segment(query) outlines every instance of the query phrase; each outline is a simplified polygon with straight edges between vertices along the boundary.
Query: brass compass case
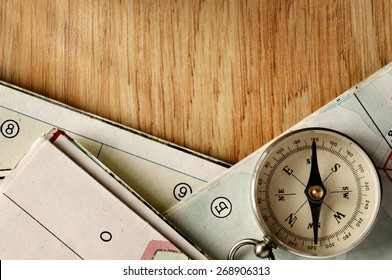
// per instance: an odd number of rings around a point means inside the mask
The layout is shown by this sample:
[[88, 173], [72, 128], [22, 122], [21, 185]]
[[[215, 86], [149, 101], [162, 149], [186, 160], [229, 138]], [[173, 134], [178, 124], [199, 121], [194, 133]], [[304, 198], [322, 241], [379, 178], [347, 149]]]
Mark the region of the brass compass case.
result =
[[376, 169], [371, 159], [361, 147], [351, 138], [339, 132], [324, 128], [305, 128], [288, 133], [275, 140], [266, 150], [257, 162], [252, 181], [252, 201], [254, 212], [261, 228], [265, 234], [277, 246], [300, 256], [318, 258], [326, 258], [339, 255], [352, 249], [360, 243], [371, 230], [377, 218], [381, 202], [381, 182]]

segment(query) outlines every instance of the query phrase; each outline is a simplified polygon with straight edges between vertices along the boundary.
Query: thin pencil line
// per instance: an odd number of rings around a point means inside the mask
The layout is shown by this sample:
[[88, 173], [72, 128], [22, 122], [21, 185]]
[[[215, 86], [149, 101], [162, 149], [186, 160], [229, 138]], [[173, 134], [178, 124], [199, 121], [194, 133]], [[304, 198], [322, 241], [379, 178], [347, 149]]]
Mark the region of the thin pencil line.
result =
[[4, 193], [2, 194], [6, 197], [18, 207], [28, 215], [35, 221], [45, 229], [53, 236], [58, 240], [65, 246], [81, 259], [83, 260], [83, 258], [70, 247], [57, 236], [44, 225], [40, 222], [33, 216], [27, 211], [12, 199], [7, 195]]
[[356, 94], [357, 93], [353, 93], [353, 94], [366, 113], [369, 117], [371, 121], [372, 121], [376, 128], [379, 132], [381, 136], [385, 141], [390, 148], [392, 149], [392, 146], [388, 141], [383, 134], [381, 130], [378, 126], [375, 121], [371, 116], [370, 114], [365, 107]]

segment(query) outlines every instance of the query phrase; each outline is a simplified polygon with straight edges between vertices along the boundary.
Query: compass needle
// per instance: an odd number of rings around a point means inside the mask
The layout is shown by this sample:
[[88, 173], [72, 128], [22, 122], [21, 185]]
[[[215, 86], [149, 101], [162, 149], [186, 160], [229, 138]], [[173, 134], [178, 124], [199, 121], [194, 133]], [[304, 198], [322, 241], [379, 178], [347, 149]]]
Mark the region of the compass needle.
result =
[[[335, 256], [344, 253], [358, 245], [367, 235], [375, 223], [381, 202], [381, 186], [377, 171], [372, 161], [366, 153], [354, 140], [339, 132], [323, 128], [307, 128], [288, 133], [277, 139], [266, 149], [257, 162], [252, 183], [252, 197], [253, 207], [256, 217], [268, 243], [287, 250], [295, 254], [302, 256], [323, 258]], [[273, 160], [279, 154], [279, 161]], [[269, 167], [273, 161], [273, 168]], [[257, 184], [260, 180], [264, 184]]]
[[308, 200], [310, 207], [312, 219], [313, 230], [314, 240], [314, 244], [318, 244], [318, 228], [321, 209], [322, 203], [327, 193], [327, 191], [323, 184], [320, 174], [318, 165], [317, 154], [317, 148], [316, 143], [313, 139], [312, 144], [312, 148], [311, 165], [309, 179], [304, 192]]

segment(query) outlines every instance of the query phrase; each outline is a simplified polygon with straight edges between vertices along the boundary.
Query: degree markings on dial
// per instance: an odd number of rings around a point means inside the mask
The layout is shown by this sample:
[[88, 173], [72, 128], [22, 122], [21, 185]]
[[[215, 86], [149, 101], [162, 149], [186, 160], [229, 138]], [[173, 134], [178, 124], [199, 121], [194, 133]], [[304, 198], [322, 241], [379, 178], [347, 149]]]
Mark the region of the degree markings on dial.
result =
[[[321, 248], [323, 246], [322, 243], [323, 240], [320, 238], [318, 238], [318, 244]], [[313, 242], [312, 241], [312, 243], [313, 243]]]
[[[293, 153], [297, 151], [303, 150], [308, 148], [311, 147], [307, 145], [307, 141], [305, 139], [305, 146], [300, 148], [297, 143], [297, 150], [292, 151], [289, 146], [288, 148], [289, 152], [286, 154], [282, 154], [282, 159], [281, 157], [278, 161], [274, 156], [273, 159], [277, 162], [275, 165], [271, 165], [269, 166], [272, 170], [271, 172], [275, 171], [278, 165], [279, 166], [281, 162], [283, 162], [285, 158], [289, 156]], [[334, 151], [332, 147], [330, 148], [325, 148], [325, 141], [323, 141], [323, 143], [321, 147], [319, 146], [320, 149], [326, 150], [332, 153], [341, 158], [344, 157], [336, 151]], [[305, 183], [301, 182], [303, 181], [297, 177], [296, 177], [294, 173], [289, 174], [291, 175], [300, 183], [305, 187], [306, 187]], [[298, 209], [293, 215], [297, 214], [303, 206], [304, 205], [305, 205], [307, 201], [305, 201]], [[285, 194], [279, 193], [281, 194], [274, 194], [274, 196], [292, 195], [296, 195], [294, 194]], [[335, 213], [336, 213], [329, 205], [328, 206], [334, 214]], [[263, 173], [267, 176], [269, 176], [272, 174]], [[333, 172], [331, 172], [326, 179], [330, 176]], [[261, 192], [265, 192], [267, 191], [263, 191]]]
[[[319, 145], [319, 148], [336, 155], [338, 157], [344, 160], [349, 166], [353, 170], [352, 165], [356, 160], [353, 161], [349, 163], [347, 159], [347, 154], [343, 159], [343, 155], [339, 152], [341, 152], [342, 148], [338, 149], [340, 150], [338, 151], [333, 150], [333, 146], [332, 144], [330, 148], [325, 148], [325, 141], [323, 141], [323, 143], [321, 147]], [[336, 172], [330, 172], [326, 177], [323, 182], [324, 184], [330, 176]], [[298, 180], [300, 183], [304, 185], [304, 183], [298, 178], [293, 174], [292, 174], [294, 178]], [[307, 144], [305, 139], [305, 141], [305, 147], [308, 147], [306, 146]], [[361, 177], [357, 179], [361, 179], [365, 177]], [[361, 169], [357, 169], [356, 172]], [[342, 190], [341, 192], [343, 192]], [[350, 190], [349, 192], [351, 192]]]
[[[278, 160], [274, 157], [272, 158], [278, 163], [269, 167], [275, 170], [277, 166], [293, 153], [307, 148], [310, 147], [307, 143], [306, 138], [304, 147], [301, 147], [301, 150], [297, 143], [297, 149], [293, 151], [291, 150], [289, 146], [288, 147], [289, 152], [285, 154], [282, 153], [282, 157]], [[332, 144], [330, 148], [325, 147], [325, 141], [323, 141], [321, 147], [319, 144], [318, 148], [322, 148], [321, 149], [336, 155], [337, 156], [345, 161], [347, 165], [352, 165], [356, 160], [350, 163], [348, 162], [347, 158], [348, 154], [343, 157], [343, 155], [339, 153], [341, 152], [342, 148], [339, 149], [339, 151], [335, 151]], [[303, 182], [302, 180], [295, 176], [295, 174], [291, 174], [294, 178], [304, 186], [307, 186]], [[332, 172], [324, 179], [323, 183], [331, 176], [333, 172]], [[267, 176], [271, 175], [269, 174], [263, 173]]]
[[[326, 249], [321, 247], [332, 248], [336, 242], [350, 242], [352, 234], [356, 231], [358, 224], [368, 212], [362, 210], [364, 198], [367, 194], [362, 193], [365, 187], [369, 190], [368, 176], [364, 173], [361, 164], [365, 167], [368, 166], [363, 164], [362, 159], [355, 146], [348, 142], [342, 142], [337, 138], [314, 137], [317, 142], [317, 147], [322, 153], [321, 158], [328, 159], [325, 164], [323, 183], [328, 180], [329, 190], [331, 200], [323, 201], [326, 211], [325, 215], [337, 223], [334, 227], [333, 231], [326, 232], [325, 236], [319, 236], [317, 247], [309, 249], [302, 248], [316, 254], [321, 250]], [[271, 185], [273, 176], [279, 176], [286, 173], [295, 179], [289, 184], [299, 188], [300, 184], [305, 187], [303, 171], [298, 172], [297, 163], [306, 164], [298, 157], [291, 159], [291, 155], [301, 152], [306, 156], [306, 151], [312, 146], [308, 145], [310, 137], [298, 137], [288, 144], [284, 145], [275, 146], [266, 159], [267, 165], [259, 174], [262, 183], [259, 183], [257, 193], [265, 193], [258, 196], [264, 205], [268, 206], [262, 210], [269, 216], [267, 220], [271, 231], [280, 236], [278, 240], [285, 240], [283, 243], [299, 241], [294, 247], [300, 246], [301, 240], [303, 246], [315, 246], [313, 238], [308, 238], [299, 231], [296, 230], [292, 231], [288, 226], [297, 226], [303, 224], [306, 220], [301, 223], [295, 223], [297, 216], [307, 201], [305, 199], [301, 206], [293, 204], [291, 210], [285, 210], [280, 207], [281, 214], [292, 218], [286, 218], [285, 222], [277, 218], [274, 208], [272, 203], [276, 197], [292, 197], [297, 204], [301, 196], [299, 190], [290, 188], [286, 189], [287, 193], [277, 191], [275, 187]], [[348, 205], [353, 211], [349, 210], [346, 206], [342, 208], [335, 202], [335, 197], [339, 197], [343, 193], [351, 193], [349, 201], [357, 203]], [[339, 184], [341, 176], [346, 176], [350, 174], [352, 184], [347, 185], [350, 189], [346, 188], [344, 183]], [[289, 179], [286, 177], [278, 182], [286, 187], [284, 182]], [[303, 215], [299, 215], [298, 221], [303, 219]], [[344, 166], [340, 172], [336, 170]], [[332, 158], [336, 155], [336, 159]], [[360, 160], [358, 164], [358, 156]], [[287, 215], [287, 211], [291, 214]]]
[[359, 168], [355, 170], [356, 172], [362, 169], [360, 168]]

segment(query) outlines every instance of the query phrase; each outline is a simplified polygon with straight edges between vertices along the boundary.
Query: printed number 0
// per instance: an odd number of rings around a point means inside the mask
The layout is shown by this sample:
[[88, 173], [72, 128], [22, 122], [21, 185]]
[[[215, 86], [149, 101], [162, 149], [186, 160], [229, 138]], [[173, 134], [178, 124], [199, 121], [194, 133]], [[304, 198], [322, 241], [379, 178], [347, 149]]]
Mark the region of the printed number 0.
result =
[[7, 120], [2, 123], [1, 128], [2, 135], [7, 138], [13, 138], [18, 135], [19, 131], [19, 126], [17, 122], [13, 120]]
[[107, 242], [111, 241], [112, 237], [112, 234], [108, 231], [104, 231], [100, 234], [100, 238], [103, 242]]

